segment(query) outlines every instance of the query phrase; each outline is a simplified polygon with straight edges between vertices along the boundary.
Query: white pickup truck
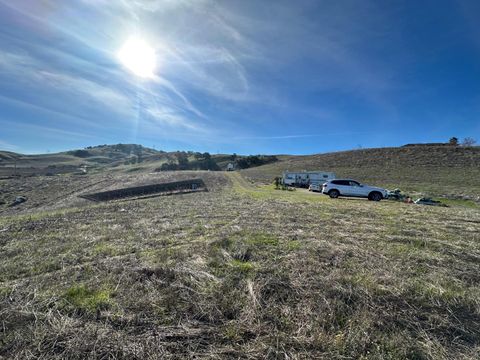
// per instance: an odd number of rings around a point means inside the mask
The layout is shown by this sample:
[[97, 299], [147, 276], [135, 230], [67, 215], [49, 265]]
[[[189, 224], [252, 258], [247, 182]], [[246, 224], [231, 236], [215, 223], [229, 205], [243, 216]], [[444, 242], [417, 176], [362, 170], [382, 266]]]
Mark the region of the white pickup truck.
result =
[[322, 193], [328, 195], [332, 198], [337, 198], [340, 196], [354, 197], [367, 198], [373, 201], [379, 201], [388, 197], [388, 191], [382, 188], [365, 185], [358, 182], [354, 180], [346, 179], [337, 179], [331, 180], [323, 184], [322, 189]]

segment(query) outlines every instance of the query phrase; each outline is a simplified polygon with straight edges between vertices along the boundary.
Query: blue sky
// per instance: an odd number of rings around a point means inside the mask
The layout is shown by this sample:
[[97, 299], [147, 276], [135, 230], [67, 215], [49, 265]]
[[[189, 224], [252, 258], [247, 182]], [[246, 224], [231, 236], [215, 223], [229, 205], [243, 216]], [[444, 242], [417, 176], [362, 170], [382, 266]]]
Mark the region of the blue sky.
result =
[[[450, 136], [480, 138], [480, 1], [316, 1], [104, 0], [55, 1], [51, 0], [0, 0], [0, 149], [29, 153], [53, 152], [99, 144], [136, 143], [165, 150], [187, 150], [245, 154], [264, 153], [308, 154], [364, 147], [398, 146], [406, 143], [447, 141]], [[147, 42], [155, 51], [157, 65], [153, 78], [138, 78], [119, 61], [118, 52], [131, 36]]]

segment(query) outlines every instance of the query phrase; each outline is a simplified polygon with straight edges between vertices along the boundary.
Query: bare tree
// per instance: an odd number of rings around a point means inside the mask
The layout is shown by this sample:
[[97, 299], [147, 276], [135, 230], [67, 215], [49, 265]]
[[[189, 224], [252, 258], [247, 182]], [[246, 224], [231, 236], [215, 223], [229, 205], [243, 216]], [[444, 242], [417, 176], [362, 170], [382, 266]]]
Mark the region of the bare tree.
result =
[[476, 144], [476, 140], [474, 138], [470, 137], [466, 137], [466, 139], [465, 137], [462, 143], [462, 146], [474, 146]]

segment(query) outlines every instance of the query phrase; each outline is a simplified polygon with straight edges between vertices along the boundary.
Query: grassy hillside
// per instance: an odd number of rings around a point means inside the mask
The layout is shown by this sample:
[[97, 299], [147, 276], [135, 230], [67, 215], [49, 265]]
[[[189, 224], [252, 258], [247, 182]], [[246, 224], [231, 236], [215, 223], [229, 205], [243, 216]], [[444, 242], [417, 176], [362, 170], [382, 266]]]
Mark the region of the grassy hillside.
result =
[[223, 154], [213, 154], [188, 151], [175, 151], [171, 152], [159, 151], [134, 144], [118, 144], [114, 145], [102, 145], [52, 154], [26, 155], [3, 151], [0, 151], [0, 177], [19, 175], [27, 176], [36, 175], [52, 175], [84, 172], [80, 168], [85, 168], [90, 172], [95, 172], [109, 170], [113, 168], [117, 171], [141, 171], [196, 170], [210, 170], [217, 171], [226, 169], [228, 163], [236, 161], [241, 168], [257, 166], [278, 160], [273, 156], [258, 155], [254, 156], [242, 156]]
[[[269, 183], [284, 171], [318, 170], [333, 171], [340, 177], [354, 178], [362, 182], [385, 187], [390, 189], [399, 188], [414, 195], [423, 195], [456, 199], [469, 199], [480, 202], [480, 147], [432, 146], [406, 146], [408, 147], [367, 149], [303, 156], [276, 156], [279, 160], [267, 158], [236, 156], [236, 163], [253, 167], [241, 170], [243, 175], [255, 182]], [[15, 160], [17, 165], [17, 174], [26, 175], [39, 175], [79, 173], [81, 166], [87, 166], [89, 172], [109, 172], [113, 169], [118, 172], [152, 172], [160, 170], [176, 170], [182, 167], [179, 163], [182, 158], [186, 161], [185, 169], [199, 169], [224, 170], [229, 162], [233, 161], [232, 155], [224, 154], [207, 155], [210, 158], [203, 158], [200, 153], [188, 152], [164, 152], [132, 144], [117, 144], [92, 147], [55, 154], [31, 155], [24, 155], [7, 152], [0, 152], [0, 176], [13, 175]], [[269, 164], [261, 165], [262, 161], [273, 161]]]
[[285, 170], [295, 171], [308, 170], [317, 170], [334, 171], [338, 177], [354, 178], [360, 181], [390, 188], [394, 188], [436, 196], [447, 196], [451, 197], [460, 196], [480, 200], [480, 147], [420, 146], [409, 147], [366, 149], [305, 156], [282, 156], [278, 162], [243, 171], [244, 175], [255, 181], [271, 182], [274, 177], [280, 175]]
[[30, 175], [61, 174], [78, 172], [81, 166], [86, 166], [91, 169], [102, 169], [106, 167], [110, 167], [132, 162], [141, 159], [145, 159], [155, 155], [163, 155], [163, 153], [152, 149], [146, 148], [140, 145], [130, 144], [119, 144], [115, 145], [103, 145], [82, 149], [50, 154], [28, 155], [0, 151], [0, 175], [6, 176], [14, 174], [14, 165], [17, 168], [16, 173], [22, 175]]
[[[30, 358], [94, 358], [163, 359], [167, 358], [394, 359], [478, 359], [480, 355], [480, 249], [478, 238], [480, 231], [480, 209], [467, 207], [433, 208], [386, 201], [377, 203], [356, 199], [333, 199], [304, 191], [277, 191], [271, 186], [256, 186], [245, 180], [240, 173], [200, 172], [172, 172], [141, 175], [115, 172], [79, 177], [39, 177], [3, 180], [2, 188], [28, 190], [31, 199], [0, 217], [0, 357], [17, 359]], [[138, 200], [101, 203], [77, 202], [76, 195], [86, 191], [152, 181], [176, 179], [195, 175], [205, 179], [210, 192]], [[43, 206], [34, 206], [42, 196]]]

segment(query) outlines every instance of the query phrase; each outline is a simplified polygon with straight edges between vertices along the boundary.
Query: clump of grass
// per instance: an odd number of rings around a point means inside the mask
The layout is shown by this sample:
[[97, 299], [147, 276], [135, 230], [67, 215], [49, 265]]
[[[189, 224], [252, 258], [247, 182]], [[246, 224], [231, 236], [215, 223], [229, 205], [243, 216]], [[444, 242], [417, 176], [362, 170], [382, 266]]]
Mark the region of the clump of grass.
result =
[[297, 250], [301, 248], [301, 243], [297, 240], [291, 240], [286, 243], [286, 247], [288, 251], [293, 251]]
[[5, 286], [0, 286], [0, 299], [8, 296], [12, 291], [12, 289], [11, 288], [6, 286], [4, 287]]
[[416, 279], [409, 289], [419, 299], [423, 299], [426, 301], [439, 302], [448, 304], [449, 303], [453, 304], [462, 302], [467, 304], [470, 299], [474, 299], [477, 295], [464, 285], [450, 281], [441, 280], [434, 282], [428, 282]]
[[61, 269], [61, 265], [58, 261], [58, 260], [53, 259], [49, 259], [44, 262], [34, 267], [33, 266], [32, 273], [35, 274], [42, 274], [55, 271]]
[[66, 308], [90, 312], [92, 313], [98, 310], [103, 310], [109, 308], [112, 304], [111, 298], [113, 293], [108, 289], [95, 290], [87, 287], [87, 286], [83, 284], [81, 285], [76, 285], [71, 287], [64, 293], [63, 298], [65, 301]]
[[101, 243], [96, 244], [93, 249], [93, 253], [96, 255], [107, 256], [113, 256], [119, 254], [119, 249], [112, 245], [104, 242], [99, 242]]
[[255, 246], [277, 246], [279, 242], [278, 238], [270, 234], [264, 233], [254, 233], [249, 235], [248, 234], [245, 242], [250, 245]]
[[235, 259], [233, 259], [230, 263], [230, 264], [235, 270], [240, 272], [244, 274], [247, 274], [253, 271], [254, 270], [254, 266], [251, 262], [247, 261], [243, 261]]

